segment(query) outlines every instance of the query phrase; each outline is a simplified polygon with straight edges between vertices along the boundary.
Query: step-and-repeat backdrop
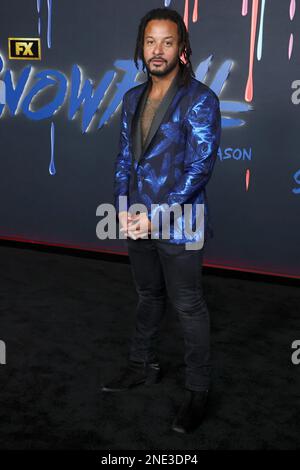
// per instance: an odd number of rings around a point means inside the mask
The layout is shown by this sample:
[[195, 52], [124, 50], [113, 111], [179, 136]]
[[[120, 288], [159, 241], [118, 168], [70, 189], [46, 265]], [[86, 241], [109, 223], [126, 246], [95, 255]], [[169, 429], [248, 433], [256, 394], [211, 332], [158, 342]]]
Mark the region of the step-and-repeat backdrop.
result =
[[122, 96], [130, 88], [146, 80], [141, 64], [138, 71], [133, 60], [139, 21], [151, 9], [165, 6], [176, 9], [184, 18], [190, 37], [193, 67], [197, 78], [212, 88], [220, 98], [222, 118], [222, 139], [213, 175], [207, 187], [209, 206], [214, 235], [206, 245], [205, 264], [261, 272], [300, 277], [300, 9], [295, 0], [100, 0], [73, 1], [69, 0], [0, 0], [0, 129], [1, 161], [0, 184], [0, 238], [22, 240], [93, 250], [126, 253], [126, 246], [123, 239], [99, 239], [97, 225], [101, 219], [98, 208], [113, 203], [114, 161], [118, 153]]

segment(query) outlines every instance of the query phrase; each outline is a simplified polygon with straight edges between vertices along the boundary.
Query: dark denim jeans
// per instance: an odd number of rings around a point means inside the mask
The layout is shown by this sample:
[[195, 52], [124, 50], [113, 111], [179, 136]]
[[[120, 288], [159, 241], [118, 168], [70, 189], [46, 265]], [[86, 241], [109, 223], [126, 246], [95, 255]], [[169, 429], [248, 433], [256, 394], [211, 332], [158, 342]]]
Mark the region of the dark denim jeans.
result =
[[141, 362], [153, 362], [158, 361], [156, 349], [160, 323], [165, 311], [167, 293], [172, 305], [177, 313], [182, 327], [185, 346], [186, 381], [185, 386], [192, 390], [205, 390], [210, 388], [211, 367], [210, 350], [210, 323], [209, 314], [202, 290], [202, 271], [203, 249], [187, 250], [184, 244], [177, 245], [156, 239], [140, 239], [134, 240], [129, 238], [124, 242], [127, 244], [133, 278], [139, 298], [136, 314], [136, 327], [131, 342], [128, 359]]

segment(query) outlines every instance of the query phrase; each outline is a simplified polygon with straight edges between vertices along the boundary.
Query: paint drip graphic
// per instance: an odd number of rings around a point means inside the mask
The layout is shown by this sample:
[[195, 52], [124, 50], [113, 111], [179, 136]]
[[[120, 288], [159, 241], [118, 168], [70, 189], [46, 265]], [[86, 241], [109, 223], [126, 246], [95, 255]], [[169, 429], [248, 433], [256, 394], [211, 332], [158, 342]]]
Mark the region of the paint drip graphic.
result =
[[[251, 16], [249, 25], [250, 31], [248, 74], [244, 94], [245, 102], [240, 101], [220, 100], [220, 106], [222, 113], [222, 127], [225, 128], [245, 125], [245, 120], [226, 115], [226, 113], [239, 113], [249, 111], [254, 108], [249, 104], [253, 99], [254, 91], [254, 71], [255, 46], [257, 60], [261, 61], [263, 54], [264, 27], [265, 11], [269, 4], [266, 0], [252, 0]], [[81, 89], [82, 77], [82, 71], [79, 66], [74, 65], [72, 69], [72, 83], [64, 75], [57, 71], [49, 70], [55, 77], [59, 77], [64, 83], [65, 89], [75, 81], [74, 91], [78, 88], [78, 95], [73, 93], [71, 88], [71, 106], [68, 116], [72, 120], [79, 106], [83, 104], [83, 133], [87, 130], [94, 114], [98, 109], [103, 95], [110, 91], [116, 72], [112, 70], [108, 71], [94, 92], [91, 80], [86, 80]], [[133, 86], [137, 74], [131, 66], [130, 61], [117, 60], [114, 65], [119, 69], [123, 69], [126, 75], [123, 84], [116, 84], [119, 89], [105, 110], [100, 120], [98, 129], [102, 127], [111, 116], [118, 110], [120, 103], [120, 96]], [[53, 0], [36, 0], [36, 9], [38, 16], [38, 29], [39, 37], [43, 33], [41, 15], [42, 9], [47, 8], [47, 45], [49, 50], [52, 46], [52, 36]], [[219, 97], [233, 66], [233, 60], [225, 60], [219, 68], [209, 86]], [[200, 1], [196, 0], [185, 0], [183, 17], [187, 30], [189, 26], [189, 14], [192, 10], [192, 20], [194, 24], [201, 19], [199, 15]], [[51, 120], [50, 135], [50, 155], [49, 174], [56, 175], [54, 156], [55, 132], [55, 123]], [[199, 81], [205, 81], [213, 58], [212, 54], [198, 65], [195, 76]], [[0, 79], [0, 110], [12, 100], [13, 88], [6, 89], [7, 83]], [[247, 18], [249, 10], [250, 0], [241, 0], [241, 15]], [[289, 0], [289, 18], [292, 23], [296, 10], [296, 0]], [[288, 59], [291, 59], [293, 52], [293, 32], [291, 32], [288, 44]], [[250, 180], [250, 170], [246, 169], [245, 186], [248, 191]], [[30, 70], [26, 68], [19, 81], [25, 79]], [[172, 0], [164, 0], [165, 7], [172, 7]], [[202, 0], [201, 5], [202, 11], [208, 4], [208, 0]], [[31, 114], [31, 119], [40, 119], [32, 114], [28, 108], [27, 113]], [[9, 108], [13, 116], [16, 112], [13, 106]], [[0, 55], [0, 72], [3, 65]], [[187, 61], [182, 53], [181, 61]], [[28, 96], [24, 101], [30, 103]], [[258, 27], [258, 36], [256, 42], [257, 25]], [[11, 79], [7, 76], [7, 80]]]
[[[47, 0], [47, 44], [48, 48], [51, 48], [52, 40], [52, 0]], [[41, 36], [41, 28], [42, 30], [41, 22], [41, 18], [40, 13], [41, 15], [42, 0], [37, 0], [36, 6], [38, 15], [38, 35]]]
[[[290, 0], [290, 4], [289, 13], [290, 21], [293, 21], [296, 9], [296, 0]], [[290, 35], [288, 47], [288, 58], [290, 61], [292, 54], [293, 50], [294, 38], [293, 34], [291, 31]]]
[[[188, 31], [188, 29], [189, 23], [188, 25], [189, 17], [189, 0], [185, 0], [184, 9], [183, 19], [187, 29]], [[198, 0], [194, 0], [192, 18], [192, 20], [194, 23], [198, 21], [199, 16], [198, 7]], [[171, 0], [164, 0], [164, 6], [167, 7], [171, 7]]]

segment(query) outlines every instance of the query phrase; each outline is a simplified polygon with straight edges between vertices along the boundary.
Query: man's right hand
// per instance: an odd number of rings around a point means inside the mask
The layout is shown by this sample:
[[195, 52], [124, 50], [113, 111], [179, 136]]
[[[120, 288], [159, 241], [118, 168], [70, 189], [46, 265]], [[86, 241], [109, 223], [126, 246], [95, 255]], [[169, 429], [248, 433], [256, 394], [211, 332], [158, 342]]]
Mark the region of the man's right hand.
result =
[[118, 216], [122, 231], [127, 239], [128, 234], [127, 230], [128, 224], [128, 222], [133, 220], [133, 218], [131, 214], [129, 212], [125, 211], [122, 211], [118, 213]]

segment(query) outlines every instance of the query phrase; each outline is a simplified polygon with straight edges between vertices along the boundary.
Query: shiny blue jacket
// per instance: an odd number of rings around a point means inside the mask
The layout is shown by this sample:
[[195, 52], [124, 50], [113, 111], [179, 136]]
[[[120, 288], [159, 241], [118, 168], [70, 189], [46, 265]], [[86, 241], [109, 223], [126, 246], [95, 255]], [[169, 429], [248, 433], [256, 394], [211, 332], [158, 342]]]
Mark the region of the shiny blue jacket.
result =
[[[140, 119], [151, 87], [151, 79], [129, 90], [124, 94], [122, 104], [119, 150], [115, 163], [114, 192], [115, 211], [127, 210], [133, 204], [143, 204], [148, 212], [148, 217], [157, 229], [153, 238], [159, 238], [169, 243], [196, 243], [214, 234], [209, 220], [207, 198], [205, 188], [211, 176], [216, 159], [221, 135], [221, 119], [219, 99], [215, 93], [205, 84], [192, 77], [187, 85], [183, 84], [180, 71], [174, 78], [153, 119], [146, 141], [143, 147]], [[171, 213], [170, 224], [170, 234], [164, 239], [162, 223], [157, 214], [166, 212], [170, 208], [180, 208], [180, 217], [177, 213]], [[204, 208], [204, 230], [199, 230], [191, 233], [190, 229], [194, 230], [197, 211], [197, 204]], [[121, 207], [119, 196], [125, 196]], [[190, 230], [184, 231], [188, 221]], [[189, 215], [186, 219], [185, 212]]]

